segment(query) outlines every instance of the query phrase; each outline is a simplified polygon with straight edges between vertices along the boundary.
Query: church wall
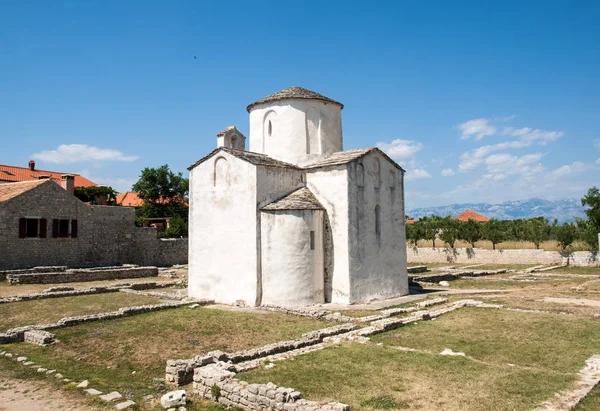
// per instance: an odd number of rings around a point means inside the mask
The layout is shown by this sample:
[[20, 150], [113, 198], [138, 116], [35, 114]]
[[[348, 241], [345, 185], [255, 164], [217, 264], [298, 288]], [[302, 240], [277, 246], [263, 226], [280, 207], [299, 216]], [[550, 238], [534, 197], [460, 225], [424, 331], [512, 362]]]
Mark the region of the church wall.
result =
[[304, 172], [298, 169], [277, 167], [267, 167], [259, 166], [257, 169], [257, 196], [256, 201], [259, 208], [279, 199], [296, 190], [304, 185]]
[[262, 303], [287, 306], [308, 305], [324, 302], [323, 249], [322, 229], [323, 225], [323, 210], [279, 210], [261, 212], [262, 288]]
[[[297, 164], [297, 163], [317, 156], [342, 150], [341, 106], [316, 100], [300, 100], [293, 100], [277, 101], [255, 106], [250, 113], [250, 136], [249, 151], [263, 153], [280, 160]], [[315, 109], [318, 114], [318, 126], [315, 120]], [[318, 133], [318, 138], [314, 138], [314, 132]]]
[[325, 284], [325, 293], [326, 301], [337, 303], [349, 303], [350, 295], [348, 247], [349, 242], [348, 235], [348, 179], [346, 166], [330, 167], [326, 171], [320, 170], [309, 170], [306, 175], [307, 186], [317, 198], [327, 211], [324, 216]]
[[406, 254], [404, 226], [403, 176], [401, 171], [396, 168], [384, 157], [374, 151], [348, 165], [349, 183], [349, 204], [350, 302], [360, 302], [407, 294], [408, 290], [408, 279], [406, 269]]
[[238, 300], [242, 300], [249, 305], [255, 305], [257, 297], [257, 230], [256, 195], [256, 167], [225, 152], [220, 153], [195, 167], [190, 173], [189, 259], [189, 296], [214, 299], [219, 302], [234, 303]]

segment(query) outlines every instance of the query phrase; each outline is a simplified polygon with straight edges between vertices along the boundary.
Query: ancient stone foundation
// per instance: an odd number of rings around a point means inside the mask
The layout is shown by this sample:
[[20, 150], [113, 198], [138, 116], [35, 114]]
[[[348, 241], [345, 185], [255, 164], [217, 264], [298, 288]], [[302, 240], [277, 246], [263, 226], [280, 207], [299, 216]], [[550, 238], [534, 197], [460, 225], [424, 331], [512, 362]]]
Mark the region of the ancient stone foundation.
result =
[[32, 344], [45, 346], [54, 343], [56, 340], [54, 334], [41, 330], [29, 330], [24, 332], [23, 336], [24, 338], [24, 342], [30, 343]]
[[262, 384], [249, 384], [235, 378], [235, 373], [222, 368], [218, 363], [194, 370], [193, 392], [202, 397], [216, 401], [223, 405], [249, 410], [262, 410], [267, 409], [293, 411], [326, 410], [335, 411], [346, 411], [350, 409], [348, 405], [336, 402], [322, 403], [301, 399], [301, 393], [291, 388], [279, 387], [272, 383]]
[[48, 272], [20, 273], [7, 272], [6, 277], [10, 285], [17, 284], [44, 284], [57, 283], [80, 282], [120, 279], [152, 277], [158, 276], [158, 267], [117, 266], [115, 267], [101, 267], [81, 269], [69, 269], [64, 271]]

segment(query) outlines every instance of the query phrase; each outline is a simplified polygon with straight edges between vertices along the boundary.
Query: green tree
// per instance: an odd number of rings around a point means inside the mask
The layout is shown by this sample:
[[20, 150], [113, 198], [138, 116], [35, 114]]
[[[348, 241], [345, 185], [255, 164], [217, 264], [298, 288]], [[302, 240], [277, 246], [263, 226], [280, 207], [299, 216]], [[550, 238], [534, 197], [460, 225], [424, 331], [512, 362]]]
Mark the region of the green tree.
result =
[[188, 225], [186, 221], [179, 215], [175, 215], [169, 219], [169, 225], [165, 232], [165, 237], [187, 237], [188, 233]]
[[189, 191], [189, 180], [183, 177], [181, 173], [175, 174], [170, 170], [168, 165], [165, 164], [157, 168], [144, 168], [139, 179], [132, 187], [133, 191], [137, 192], [140, 198], [148, 202], [155, 203], [183, 202], [187, 196]]
[[526, 222], [526, 240], [535, 243], [536, 249], [540, 248], [541, 243], [549, 238], [550, 228], [548, 220], [543, 217], [536, 218], [532, 218]]
[[496, 245], [504, 241], [506, 237], [505, 226], [502, 221], [494, 218], [485, 223], [483, 233], [483, 238], [491, 242], [495, 251]]
[[587, 223], [581, 223], [578, 220], [578, 226], [581, 226], [581, 237], [594, 251], [598, 251], [600, 246], [598, 236], [600, 232], [600, 189], [593, 187], [588, 190], [587, 194], [581, 199], [582, 206], [587, 206], [585, 211], [587, 218]]
[[133, 190], [137, 192], [141, 198], [145, 200], [144, 204], [136, 209], [136, 225], [140, 226], [146, 218], [169, 218], [169, 227], [163, 235], [167, 237], [174, 237], [187, 236], [188, 212], [189, 210], [186, 197], [189, 190], [189, 180], [183, 177], [181, 173], [175, 174], [170, 170], [168, 165], [164, 165], [158, 168], [145, 168], [142, 173], [139, 179], [133, 186]]
[[562, 251], [564, 251], [574, 242], [577, 237], [577, 228], [574, 224], [570, 223], [565, 223], [562, 225], [557, 227], [555, 232], [556, 240], [561, 248]]
[[481, 239], [483, 235], [482, 228], [480, 223], [473, 219], [469, 219], [468, 221], [462, 224], [461, 229], [461, 234], [460, 236], [462, 240], [469, 242], [474, 249], [475, 243]]
[[456, 240], [459, 238], [460, 226], [461, 222], [452, 218], [448, 216], [440, 220], [441, 226], [439, 233], [439, 238], [446, 243], [452, 248], [454, 248]]

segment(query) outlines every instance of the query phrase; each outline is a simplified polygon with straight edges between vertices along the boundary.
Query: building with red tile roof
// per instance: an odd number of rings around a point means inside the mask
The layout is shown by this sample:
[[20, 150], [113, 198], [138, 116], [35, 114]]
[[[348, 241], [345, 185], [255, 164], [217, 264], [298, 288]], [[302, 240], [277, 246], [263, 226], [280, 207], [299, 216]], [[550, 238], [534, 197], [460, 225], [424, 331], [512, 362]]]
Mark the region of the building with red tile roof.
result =
[[126, 192], [117, 195], [116, 200], [116, 204], [119, 205], [129, 207], [140, 207], [146, 202], [140, 198], [138, 192]]
[[472, 219], [478, 222], [487, 222], [491, 219], [485, 216], [468, 209], [454, 218], [458, 220], [466, 222], [471, 219]]
[[85, 187], [96, 186], [99, 185], [78, 174], [60, 172], [44, 170], [39, 170], [35, 168], [35, 161], [31, 160], [29, 163], [29, 167], [21, 167], [5, 165], [0, 165], [0, 184], [4, 183], [13, 182], [31, 181], [47, 179], [51, 179], [60, 184], [62, 176], [67, 174], [75, 176], [74, 185], [76, 187]]

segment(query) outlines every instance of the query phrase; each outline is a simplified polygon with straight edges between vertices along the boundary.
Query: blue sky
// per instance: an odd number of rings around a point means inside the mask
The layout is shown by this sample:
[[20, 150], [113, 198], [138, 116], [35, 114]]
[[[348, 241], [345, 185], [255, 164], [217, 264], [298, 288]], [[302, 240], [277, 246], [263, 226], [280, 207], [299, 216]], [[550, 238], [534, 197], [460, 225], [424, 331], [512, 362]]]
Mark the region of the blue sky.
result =
[[407, 169], [406, 198], [408, 208], [463, 202], [496, 202], [534, 197], [549, 198], [580, 197], [589, 187], [600, 184], [600, 14], [599, 1], [495, 1], [286, 2], [114, 1], [4, 2], [0, 7], [0, 164], [25, 165], [33, 157], [41, 169], [81, 173], [94, 181], [125, 191], [136, 181], [142, 168], [167, 164], [187, 175], [186, 167], [216, 147], [215, 133], [232, 124], [248, 135], [247, 104], [293, 84], [308, 88], [344, 103], [343, 126], [345, 149], [379, 145]]

